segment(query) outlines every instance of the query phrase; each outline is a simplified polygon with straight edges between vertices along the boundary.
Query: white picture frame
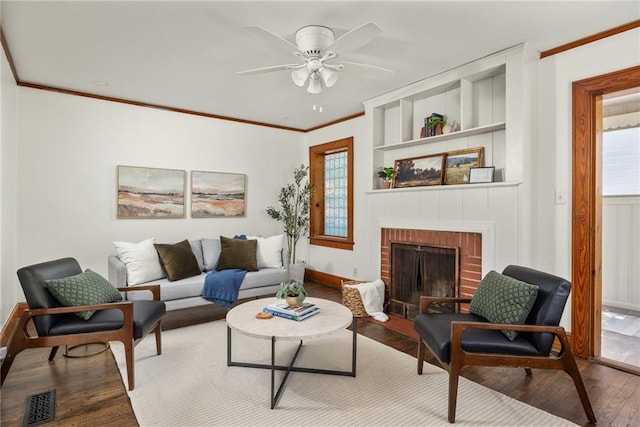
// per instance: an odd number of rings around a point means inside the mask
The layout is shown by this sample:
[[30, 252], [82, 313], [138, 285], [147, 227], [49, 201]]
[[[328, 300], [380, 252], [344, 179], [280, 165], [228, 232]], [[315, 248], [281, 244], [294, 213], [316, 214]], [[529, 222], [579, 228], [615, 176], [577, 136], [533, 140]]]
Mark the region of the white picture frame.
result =
[[469, 182], [472, 183], [489, 183], [494, 182], [495, 167], [475, 167], [470, 169]]

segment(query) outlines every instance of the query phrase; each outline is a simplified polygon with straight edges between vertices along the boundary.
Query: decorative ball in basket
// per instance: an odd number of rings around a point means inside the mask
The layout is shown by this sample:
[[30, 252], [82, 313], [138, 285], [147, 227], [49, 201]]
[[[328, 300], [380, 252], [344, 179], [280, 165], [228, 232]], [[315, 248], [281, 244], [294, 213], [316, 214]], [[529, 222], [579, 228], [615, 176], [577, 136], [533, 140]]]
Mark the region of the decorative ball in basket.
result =
[[305, 288], [303, 282], [293, 279], [279, 283], [281, 284], [276, 296], [279, 299], [285, 299], [288, 305], [292, 307], [296, 307], [302, 303], [306, 297], [307, 293]]

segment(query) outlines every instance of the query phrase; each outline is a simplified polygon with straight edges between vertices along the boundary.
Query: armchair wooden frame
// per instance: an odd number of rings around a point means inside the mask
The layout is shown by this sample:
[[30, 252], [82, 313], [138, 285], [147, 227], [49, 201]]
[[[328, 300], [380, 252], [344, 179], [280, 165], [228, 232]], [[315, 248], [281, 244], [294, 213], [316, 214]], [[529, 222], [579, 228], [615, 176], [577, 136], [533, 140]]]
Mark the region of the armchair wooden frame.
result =
[[[129, 390], [133, 390], [135, 386], [134, 359], [134, 346], [144, 338], [143, 336], [134, 341], [133, 303], [129, 301], [122, 302], [108, 303], [101, 304], [37, 309], [28, 309], [22, 312], [15, 328], [12, 332], [9, 339], [6, 356], [1, 368], [1, 380], [0, 385], [2, 385], [17, 354], [26, 349], [33, 348], [52, 347], [48, 360], [53, 361], [60, 346], [67, 345], [79, 345], [99, 342], [118, 341], [124, 343]], [[43, 315], [50, 315], [71, 313], [86, 311], [114, 310], [115, 309], [122, 311], [124, 317], [122, 327], [118, 329], [101, 331], [62, 335], [38, 336], [31, 335], [28, 329], [30, 321], [35, 317]], [[143, 285], [132, 288], [117, 288], [120, 292], [149, 291], [153, 294], [153, 300], [160, 301], [160, 285]], [[154, 326], [157, 354], [161, 355], [161, 319]]]
[[[498, 324], [494, 323], [455, 321], [451, 323], [450, 358], [450, 363], [445, 363], [433, 352], [434, 356], [449, 373], [449, 388], [448, 421], [453, 424], [455, 420], [459, 372], [466, 366], [500, 366], [523, 367], [528, 376], [532, 375], [531, 368], [563, 370], [572, 378], [588, 419], [591, 423], [596, 424], [596, 418], [578, 368], [564, 328], [560, 326]], [[555, 335], [559, 341], [561, 346], [560, 350], [556, 353], [552, 351], [548, 356], [524, 356], [508, 354], [476, 353], [467, 352], [462, 347], [462, 334], [469, 329], [502, 330], [537, 333], [549, 333]], [[470, 299], [463, 298], [435, 297], [421, 296], [419, 310], [420, 314], [426, 314], [430, 304], [437, 302], [453, 303], [457, 313], [462, 303], [471, 303]], [[417, 374], [422, 374], [427, 346], [423, 340], [419, 337]]]

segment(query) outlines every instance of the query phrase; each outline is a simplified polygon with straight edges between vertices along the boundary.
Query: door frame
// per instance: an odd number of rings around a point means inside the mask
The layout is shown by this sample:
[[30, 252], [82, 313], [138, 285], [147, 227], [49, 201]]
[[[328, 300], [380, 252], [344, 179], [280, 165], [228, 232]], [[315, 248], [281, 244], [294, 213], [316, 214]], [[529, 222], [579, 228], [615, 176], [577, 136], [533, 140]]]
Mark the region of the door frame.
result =
[[571, 339], [574, 354], [585, 357], [600, 356], [600, 329], [602, 301], [602, 277], [601, 240], [602, 222], [601, 175], [602, 95], [640, 86], [640, 65], [618, 71], [574, 82], [572, 86], [572, 213], [571, 260], [572, 288], [571, 311]]

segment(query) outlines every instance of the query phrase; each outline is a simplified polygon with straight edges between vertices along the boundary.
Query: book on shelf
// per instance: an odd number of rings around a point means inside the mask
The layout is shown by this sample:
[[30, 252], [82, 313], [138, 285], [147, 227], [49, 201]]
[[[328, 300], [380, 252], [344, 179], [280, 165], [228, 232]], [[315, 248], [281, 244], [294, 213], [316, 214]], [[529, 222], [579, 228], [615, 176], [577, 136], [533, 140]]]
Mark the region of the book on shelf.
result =
[[318, 313], [319, 313], [319, 308], [314, 306], [314, 308], [308, 311], [303, 314], [297, 314], [287, 313], [280, 311], [274, 310], [267, 306], [263, 308], [263, 311], [270, 313], [276, 316], [296, 321], [301, 321]]
[[278, 311], [286, 314], [297, 315], [301, 315], [314, 310], [318, 308], [315, 304], [311, 303], [303, 303], [296, 307], [289, 306], [284, 300], [280, 300], [266, 306], [272, 311]]

